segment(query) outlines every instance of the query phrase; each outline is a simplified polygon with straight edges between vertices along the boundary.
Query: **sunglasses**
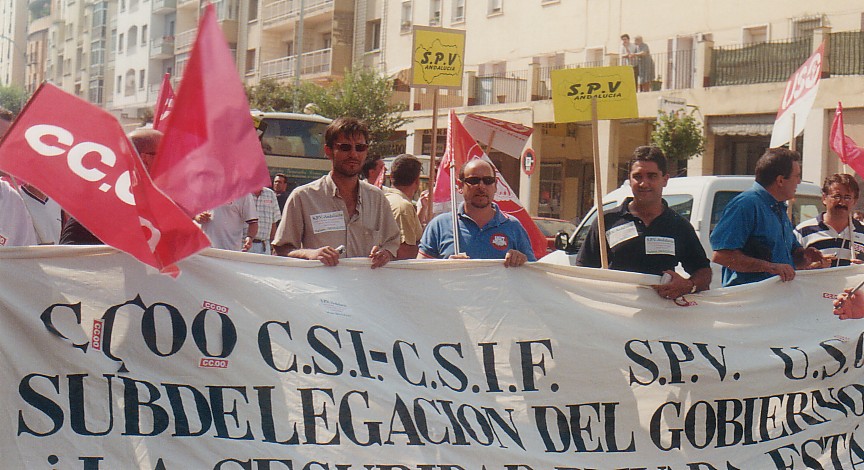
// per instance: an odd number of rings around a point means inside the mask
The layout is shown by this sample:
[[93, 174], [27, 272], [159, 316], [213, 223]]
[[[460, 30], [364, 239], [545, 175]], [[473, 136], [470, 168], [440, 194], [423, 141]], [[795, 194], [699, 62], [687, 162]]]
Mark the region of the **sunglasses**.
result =
[[338, 150], [345, 152], [349, 152], [353, 149], [357, 152], [364, 152], [368, 149], [369, 145], [364, 143], [359, 143], [353, 145], [349, 143], [336, 143], [333, 147]]
[[472, 186], [476, 186], [482, 182], [484, 185], [488, 186], [492, 185], [496, 183], [496, 177], [492, 176], [487, 176], [481, 177], [473, 176], [471, 177], [467, 177], [462, 180], [465, 183]]

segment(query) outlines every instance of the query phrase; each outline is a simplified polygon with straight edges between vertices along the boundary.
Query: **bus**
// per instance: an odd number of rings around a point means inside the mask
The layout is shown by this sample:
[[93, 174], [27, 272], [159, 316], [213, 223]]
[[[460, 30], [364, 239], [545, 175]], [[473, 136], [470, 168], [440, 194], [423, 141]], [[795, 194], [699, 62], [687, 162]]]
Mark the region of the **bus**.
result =
[[324, 138], [325, 130], [332, 120], [321, 115], [277, 112], [264, 112], [253, 110], [252, 115], [261, 138], [261, 143], [271, 177], [277, 173], [286, 174], [290, 189], [317, 179], [330, 171], [331, 165], [324, 152], [325, 139]]

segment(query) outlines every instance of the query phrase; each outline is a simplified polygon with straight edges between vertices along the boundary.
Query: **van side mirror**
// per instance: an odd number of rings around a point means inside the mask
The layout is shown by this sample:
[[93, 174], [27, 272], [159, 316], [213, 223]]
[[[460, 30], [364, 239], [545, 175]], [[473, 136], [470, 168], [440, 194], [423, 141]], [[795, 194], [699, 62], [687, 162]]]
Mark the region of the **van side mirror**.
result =
[[569, 234], [565, 231], [561, 230], [556, 234], [554, 243], [556, 250], [565, 250], [568, 244], [569, 240]]

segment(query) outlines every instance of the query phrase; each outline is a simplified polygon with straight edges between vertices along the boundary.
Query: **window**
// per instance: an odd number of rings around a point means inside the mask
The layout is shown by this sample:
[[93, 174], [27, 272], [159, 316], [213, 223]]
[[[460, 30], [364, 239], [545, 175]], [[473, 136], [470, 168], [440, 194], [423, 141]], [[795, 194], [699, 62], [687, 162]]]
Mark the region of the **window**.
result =
[[760, 25], [762, 26], [745, 27], [742, 31], [742, 42], [745, 44], [760, 43], [764, 43], [768, 41], [768, 25]]
[[487, 15], [495, 15], [503, 13], [503, 0], [488, 0], [488, 8]]
[[430, 11], [429, 26], [441, 26], [441, 16], [442, 10], [441, 0], [430, 0]]
[[119, 94], [121, 89], [122, 89], [122, 76], [120, 76], [118, 75], [117, 77], [115, 90], [115, 94]]
[[136, 90], [135, 85], [136, 71], [133, 69], [129, 69], [125, 75], [125, 82], [126, 80], [124, 91], [124, 96], [133, 96]]
[[146, 71], [142, 68], [139, 72], [139, 81], [138, 86], [139, 90], [143, 90], [146, 76]]
[[137, 40], [138, 30], [137, 26], [133, 26], [128, 30], [127, 39], [127, 52], [133, 53], [137, 45]]
[[463, 22], [465, 19], [465, 0], [453, 0], [452, 17], [452, 22], [455, 23]]
[[140, 42], [142, 46], [146, 45], [147, 43], [148, 26], [144, 24], [141, 28], [141, 40]]
[[328, 49], [332, 47], [332, 34], [330, 33], [324, 33], [326, 34], [322, 34], [322, 39], [323, 49]]
[[124, 47], [124, 34], [120, 32], [117, 45], [117, 52], [119, 53], [123, 53]]
[[257, 49], [248, 49], [246, 55], [246, 65], [245, 69], [247, 74], [251, 74], [255, 72], [256, 68], [256, 57]]
[[411, 31], [413, 23], [413, 10], [411, 1], [403, 1], [401, 11], [401, 16], [400, 31], [404, 33]]
[[366, 52], [375, 51], [380, 49], [381, 35], [381, 19], [371, 21], [367, 22], [366, 33]]
[[253, 0], [253, 1], [249, 2], [249, 6], [248, 21], [258, 20], [258, 2]]
[[793, 37], [797, 39], [812, 37], [814, 30], [822, 26], [822, 17], [811, 17], [809, 18], [804, 18], [793, 20]]

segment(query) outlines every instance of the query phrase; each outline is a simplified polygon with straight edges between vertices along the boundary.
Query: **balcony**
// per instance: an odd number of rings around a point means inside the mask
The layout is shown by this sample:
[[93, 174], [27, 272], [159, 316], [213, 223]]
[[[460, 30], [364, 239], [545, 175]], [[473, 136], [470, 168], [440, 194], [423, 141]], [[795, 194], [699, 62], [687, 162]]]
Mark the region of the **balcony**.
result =
[[[328, 48], [302, 54], [302, 61], [301, 76], [329, 74], [331, 69], [331, 63], [332, 49]], [[266, 78], [283, 79], [295, 76], [295, 69], [296, 55], [294, 56], [288, 56], [273, 60], [263, 62], [261, 66], [261, 74], [262, 78]]]
[[181, 8], [193, 6], [198, 6], [199, 3], [198, 0], [177, 0], [176, 3], [177, 8]]
[[152, 13], [158, 15], [164, 15], [169, 14], [176, 11], [177, 4], [177, 0], [153, 0], [152, 9]]
[[[299, 17], [299, 0], [280, 0], [264, 5], [262, 17], [264, 28], [275, 28], [283, 26]], [[314, 16], [328, 11], [333, 8], [333, 0], [306, 0], [304, 3], [304, 18], [308, 19]]]
[[175, 42], [175, 54], [178, 55], [182, 53], [188, 52], [191, 48], [194, 42], [197, 35], [197, 27], [189, 30], [182, 32], [176, 35]]
[[174, 56], [175, 44], [175, 40], [174, 36], [166, 36], [152, 39], [150, 46], [150, 57], [153, 59], [169, 59]]

